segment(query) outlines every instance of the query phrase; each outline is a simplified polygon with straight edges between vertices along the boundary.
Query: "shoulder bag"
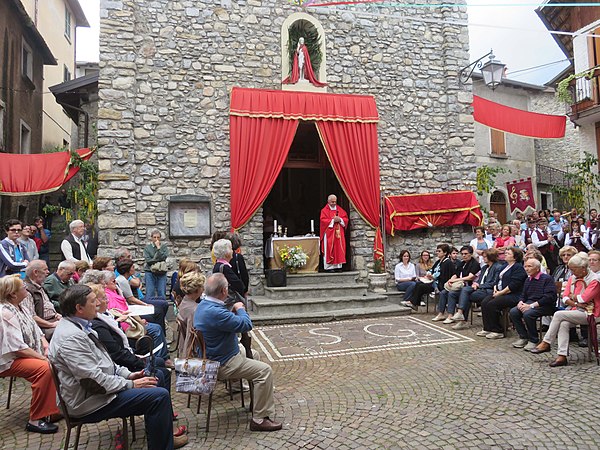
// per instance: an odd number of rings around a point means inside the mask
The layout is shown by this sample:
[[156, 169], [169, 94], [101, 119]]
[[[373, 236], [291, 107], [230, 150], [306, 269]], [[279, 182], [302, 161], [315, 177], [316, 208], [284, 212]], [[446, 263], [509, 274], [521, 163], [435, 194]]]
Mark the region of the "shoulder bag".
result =
[[[188, 348], [188, 355], [184, 358], [175, 358], [174, 362], [176, 374], [176, 392], [200, 395], [207, 395], [212, 394], [217, 382], [218, 371], [220, 364], [219, 362], [206, 359], [206, 352], [204, 340], [195, 329], [191, 329], [187, 332], [192, 334], [192, 341]], [[200, 352], [199, 357], [194, 357], [195, 350]]]

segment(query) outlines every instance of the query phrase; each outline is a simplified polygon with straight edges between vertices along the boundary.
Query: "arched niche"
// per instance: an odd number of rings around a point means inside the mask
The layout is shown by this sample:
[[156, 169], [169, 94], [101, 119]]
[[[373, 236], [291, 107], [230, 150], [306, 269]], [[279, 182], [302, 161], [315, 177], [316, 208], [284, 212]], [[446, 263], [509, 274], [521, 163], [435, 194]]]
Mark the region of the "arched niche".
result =
[[[291, 67], [289, 53], [289, 31], [291, 26], [299, 22], [309, 29], [316, 32], [319, 37], [319, 46], [322, 57], [318, 70], [315, 70], [318, 80], [324, 83], [327, 83], [326, 68], [326, 56], [325, 33], [321, 24], [318, 20], [303, 11], [289, 15], [283, 22], [281, 32], [281, 59], [282, 63], [281, 80], [284, 80], [290, 73]], [[309, 83], [297, 83], [295, 84], [282, 84], [282, 90], [298, 90], [305, 91], [326, 92], [328, 87], [317, 87]], [[295, 49], [296, 43], [292, 43]]]

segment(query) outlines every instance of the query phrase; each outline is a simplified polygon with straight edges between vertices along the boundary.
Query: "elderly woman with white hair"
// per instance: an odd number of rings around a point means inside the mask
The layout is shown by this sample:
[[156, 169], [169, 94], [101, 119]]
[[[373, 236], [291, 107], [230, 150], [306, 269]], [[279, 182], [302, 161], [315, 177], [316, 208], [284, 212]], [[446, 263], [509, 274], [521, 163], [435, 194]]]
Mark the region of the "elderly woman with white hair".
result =
[[232, 242], [228, 239], [218, 239], [213, 246], [213, 250], [216, 260], [216, 262], [213, 268], [213, 273], [223, 273], [229, 283], [229, 289], [235, 291], [242, 296], [244, 296], [245, 288], [243, 281], [238, 277], [231, 266], [230, 261], [233, 256]]
[[568, 366], [568, 351], [570, 332], [570, 328], [580, 325], [588, 325], [588, 314], [593, 314], [598, 322], [600, 314], [600, 286], [596, 276], [589, 268], [588, 255], [581, 252], [569, 259], [568, 266], [572, 273], [565, 285], [563, 293], [563, 302], [567, 309], [555, 313], [549, 328], [542, 342], [530, 352], [537, 354], [550, 351], [552, 343], [558, 338], [557, 359], [550, 363], [550, 367]]

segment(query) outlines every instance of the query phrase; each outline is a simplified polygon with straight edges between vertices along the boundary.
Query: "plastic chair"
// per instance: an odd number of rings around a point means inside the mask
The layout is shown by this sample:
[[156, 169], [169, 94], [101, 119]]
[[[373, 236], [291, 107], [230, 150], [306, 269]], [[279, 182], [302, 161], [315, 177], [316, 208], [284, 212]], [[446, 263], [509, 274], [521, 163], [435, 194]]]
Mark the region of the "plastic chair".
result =
[[[53, 364], [49, 362], [50, 366], [51, 372], [55, 385], [60, 409], [64, 417], [67, 428], [65, 435], [64, 450], [68, 449], [71, 435], [72, 428], [76, 428], [75, 442], [73, 448], [73, 449], [77, 450], [82, 426], [87, 423], [95, 423], [70, 417], [66, 404], [61, 394], [61, 387], [58, 372]], [[122, 421], [123, 435], [123, 450], [128, 450], [129, 448], [127, 417], [121, 417]], [[132, 441], [135, 441], [136, 437], [134, 416], [130, 416], [130, 420], [132, 431]]]

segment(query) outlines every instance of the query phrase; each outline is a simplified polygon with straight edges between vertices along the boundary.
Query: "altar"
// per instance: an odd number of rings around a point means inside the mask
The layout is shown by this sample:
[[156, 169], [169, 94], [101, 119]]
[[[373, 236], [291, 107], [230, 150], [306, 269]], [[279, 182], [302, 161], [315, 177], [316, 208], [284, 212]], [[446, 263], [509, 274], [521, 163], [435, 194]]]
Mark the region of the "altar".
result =
[[265, 252], [265, 256], [270, 259], [270, 269], [281, 269], [284, 267], [279, 254], [279, 250], [286, 246], [291, 247], [299, 245], [308, 256], [307, 264], [297, 272], [301, 273], [314, 273], [318, 272], [319, 263], [320, 245], [320, 240], [318, 236], [296, 236], [292, 237], [273, 237], [268, 240]]

